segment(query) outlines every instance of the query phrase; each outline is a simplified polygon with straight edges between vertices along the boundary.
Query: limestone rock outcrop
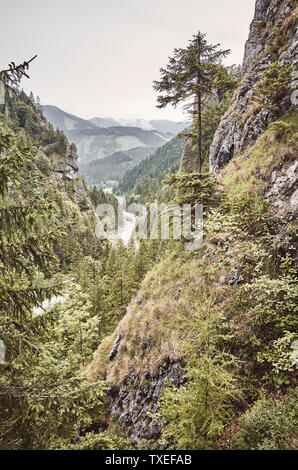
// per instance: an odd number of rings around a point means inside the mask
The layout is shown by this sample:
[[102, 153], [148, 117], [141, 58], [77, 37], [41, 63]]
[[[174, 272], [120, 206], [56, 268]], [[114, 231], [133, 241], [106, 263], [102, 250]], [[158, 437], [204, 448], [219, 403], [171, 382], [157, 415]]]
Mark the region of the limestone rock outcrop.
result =
[[244, 77], [240, 86], [235, 93], [230, 107], [223, 117], [215, 135], [210, 152], [210, 170], [215, 175], [235, 156], [239, 155], [249, 146], [255, 142], [259, 135], [265, 131], [270, 124], [292, 110], [297, 109], [297, 99], [294, 93], [284, 98], [280, 104], [278, 110], [251, 108], [251, 98], [254, 93], [254, 87], [261, 77], [261, 72], [268, 68], [271, 63], [278, 61], [292, 65], [295, 69], [293, 76], [293, 84], [298, 76], [298, 9], [296, 1], [288, 0], [256, 0], [255, 15], [250, 28], [249, 38], [246, 43], [243, 64]]
[[111, 415], [118, 418], [120, 426], [128, 432], [131, 438], [137, 441], [143, 439], [154, 439], [159, 437], [162, 426], [160, 419], [152, 419], [151, 414], [158, 412], [158, 404], [163, 390], [170, 383], [178, 387], [186, 381], [182, 364], [178, 361], [169, 361], [165, 364], [161, 365], [152, 377], [147, 371], [142, 374], [137, 374], [132, 370], [119, 387], [110, 387], [109, 391]]

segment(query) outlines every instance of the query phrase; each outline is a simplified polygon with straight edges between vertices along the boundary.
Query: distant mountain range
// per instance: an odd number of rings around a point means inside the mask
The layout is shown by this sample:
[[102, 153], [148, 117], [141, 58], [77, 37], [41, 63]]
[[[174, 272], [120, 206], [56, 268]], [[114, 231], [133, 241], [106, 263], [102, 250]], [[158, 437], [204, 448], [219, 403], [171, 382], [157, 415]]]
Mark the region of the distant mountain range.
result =
[[146, 130], [156, 131], [162, 134], [171, 138], [181, 131], [186, 127], [186, 122], [176, 122], [168, 120], [151, 120], [147, 121], [143, 119], [135, 118], [137, 119], [124, 119], [104, 118], [96, 117], [89, 120], [90, 121], [99, 127], [104, 127], [106, 128], [115, 126], [130, 127], [137, 127]]
[[163, 145], [186, 127], [188, 123], [179, 123], [167, 120], [154, 120], [148, 121], [140, 119], [116, 119], [108, 117], [97, 117], [87, 120], [68, 113], [55, 106], [47, 105], [43, 107], [43, 114], [53, 126], [64, 132], [68, 139], [76, 144], [79, 156], [79, 166], [83, 175], [94, 184], [109, 179], [119, 181], [127, 170], [133, 167], [157, 148]]
[[83, 174], [86, 181], [89, 185], [95, 185], [103, 181], [116, 181], [120, 182], [125, 174], [157, 149], [154, 147], [150, 147], [146, 146], [144, 147], [139, 147], [125, 151], [119, 151], [105, 157], [104, 158], [81, 164], [80, 169], [81, 173]]

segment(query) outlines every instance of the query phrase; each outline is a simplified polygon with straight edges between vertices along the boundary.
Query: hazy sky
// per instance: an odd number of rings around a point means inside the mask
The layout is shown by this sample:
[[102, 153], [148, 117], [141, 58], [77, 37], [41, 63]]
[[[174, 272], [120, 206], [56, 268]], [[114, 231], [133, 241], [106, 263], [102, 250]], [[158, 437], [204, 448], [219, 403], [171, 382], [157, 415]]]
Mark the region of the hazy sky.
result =
[[242, 62], [244, 45], [253, 16], [255, 0], [0, 0], [1, 12], [0, 38], [1, 42], [0, 65], [1, 70], [12, 60], [18, 63], [39, 54], [30, 69], [30, 80], [23, 79], [22, 85], [27, 92], [31, 90], [41, 98], [42, 103], [56, 105], [69, 112], [85, 118], [97, 116], [158, 118], [181, 120], [181, 112], [170, 107], [163, 110], [155, 109], [156, 95], [152, 87], [152, 81], [159, 78], [159, 68], [165, 66], [175, 47], [185, 47], [190, 37], [199, 30], [207, 33], [208, 42], [217, 43], [233, 51], [225, 63], [230, 64]]

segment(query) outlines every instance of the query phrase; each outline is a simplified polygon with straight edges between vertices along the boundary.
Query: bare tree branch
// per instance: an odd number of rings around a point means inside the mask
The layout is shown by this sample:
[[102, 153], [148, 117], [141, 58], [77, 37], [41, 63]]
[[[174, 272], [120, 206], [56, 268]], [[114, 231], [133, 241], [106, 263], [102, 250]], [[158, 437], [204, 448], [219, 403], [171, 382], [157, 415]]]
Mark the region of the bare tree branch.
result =
[[12, 90], [13, 88], [18, 86], [23, 76], [30, 78], [26, 71], [29, 69], [29, 64], [38, 56], [36, 55], [29, 60], [17, 65], [13, 62], [10, 63], [7, 69], [0, 71], [0, 79], [9, 90]]

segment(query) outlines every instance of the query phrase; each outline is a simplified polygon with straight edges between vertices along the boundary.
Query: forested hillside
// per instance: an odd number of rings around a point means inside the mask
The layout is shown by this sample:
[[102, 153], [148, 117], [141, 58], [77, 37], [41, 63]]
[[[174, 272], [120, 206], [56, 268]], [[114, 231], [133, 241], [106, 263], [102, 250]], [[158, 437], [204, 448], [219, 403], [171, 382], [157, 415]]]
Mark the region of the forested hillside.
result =
[[141, 202], [151, 202], [156, 199], [163, 203], [166, 199], [170, 200], [163, 182], [167, 174], [171, 172], [176, 173], [179, 167], [183, 149], [184, 138], [174, 137], [170, 142], [159, 148], [152, 154], [146, 158], [137, 166], [125, 174], [119, 186], [118, 191], [134, 198]]
[[137, 147], [129, 150], [116, 152], [103, 158], [92, 161], [86, 164], [82, 164], [80, 165], [82, 173], [87, 183], [91, 185], [93, 184], [98, 185], [104, 182], [109, 185], [109, 181], [121, 181], [124, 175], [149, 155], [155, 151], [155, 147]]
[[[136, 251], [133, 245], [125, 247], [120, 243], [113, 247], [107, 242], [99, 242], [95, 235], [96, 222], [95, 207], [101, 203], [110, 203], [117, 209], [115, 197], [93, 187], [89, 192], [78, 174], [76, 149], [60, 131], [56, 131], [43, 117], [38, 101], [15, 89], [11, 96], [7, 95], [5, 105], [1, 106], [0, 141], [0, 211], [1, 233], [0, 325], [1, 349], [1, 357], [0, 402], [1, 406], [0, 449], [62, 448], [78, 438], [81, 432], [106, 413], [102, 401], [105, 388], [103, 381], [90, 386], [80, 375], [92, 358], [92, 354], [103, 338], [112, 331], [125, 312], [125, 308], [137, 290], [145, 274], [162, 255], [163, 248], [155, 243], [143, 245]], [[105, 448], [128, 445], [126, 440], [105, 432], [100, 438]]]

